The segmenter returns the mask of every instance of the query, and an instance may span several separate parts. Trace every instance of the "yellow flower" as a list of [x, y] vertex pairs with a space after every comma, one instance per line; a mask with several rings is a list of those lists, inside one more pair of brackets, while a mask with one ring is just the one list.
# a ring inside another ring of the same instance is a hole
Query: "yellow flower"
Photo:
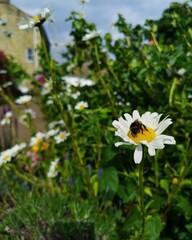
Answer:
[[179, 182], [178, 178], [177, 177], [173, 177], [175, 178], [172, 178], [172, 183], [173, 185], [177, 185]]
[[48, 149], [49, 147], [49, 143], [47, 142], [38, 142], [36, 145], [32, 146], [32, 150], [37, 153], [37, 152], [42, 151], [44, 151]]

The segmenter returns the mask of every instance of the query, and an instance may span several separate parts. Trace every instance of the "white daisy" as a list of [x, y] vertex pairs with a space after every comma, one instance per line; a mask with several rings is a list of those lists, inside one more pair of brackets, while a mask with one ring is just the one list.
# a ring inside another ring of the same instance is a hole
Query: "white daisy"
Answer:
[[28, 145], [24, 142], [22, 142], [22, 143], [14, 145], [13, 147], [4, 151], [0, 153], [0, 166], [8, 162], [10, 162], [13, 157], [14, 157]]
[[46, 105], [53, 105], [54, 103], [55, 102], [51, 99], [49, 99], [46, 101]]
[[5, 88], [6, 88], [13, 85], [14, 84], [10, 81], [5, 82], [7, 83], [2, 84], [2, 87]]
[[37, 132], [35, 136], [31, 137], [30, 141], [29, 146], [34, 146], [40, 144], [43, 140], [45, 136], [45, 133], [39, 132]]
[[64, 76], [60, 78], [63, 80], [64, 80], [67, 86], [81, 87], [88, 86], [93, 86], [95, 84], [92, 80], [79, 77], [71, 76]]
[[76, 99], [82, 94], [78, 91], [74, 93], [71, 93], [70, 96], [74, 99]]
[[43, 10], [38, 13], [37, 14], [37, 15], [32, 18], [28, 18], [28, 19], [23, 18], [19, 24], [18, 25], [20, 30], [26, 30], [33, 29], [33, 28], [41, 25], [47, 20], [48, 20], [52, 13], [52, 9], [48, 8], [44, 8]]
[[59, 160], [57, 157], [54, 161], [52, 161], [48, 172], [47, 175], [48, 178], [55, 178], [53, 177], [57, 176], [58, 172], [56, 169], [57, 169]]
[[18, 86], [19, 91], [24, 94], [25, 94], [29, 92], [29, 88], [28, 88], [24, 86], [20, 85], [21, 86]]
[[45, 139], [49, 139], [51, 137], [55, 136], [59, 131], [59, 129], [53, 129], [49, 130], [46, 134], [45, 132]]
[[84, 101], [82, 101], [78, 102], [75, 106], [76, 111], [77, 110], [81, 110], [87, 108], [88, 108], [88, 103]]
[[22, 113], [19, 118], [19, 122], [24, 125], [28, 126], [30, 120], [31, 120], [36, 118], [36, 114], [32, 109], [28, 108], [23, 110], [22, 109]]
[[97, 37], [100, 36], [101, 32], [99, 31], [91, 31], [87, 33], [87, 35], [86, 33], [82, 39], [82, 41], [87, 41]]
[[22, 143], [14, 145], [10, 150], [12, 151], [12, 157], [14, 157], [28, 145], [24, 142], [22, 142]]
[[148, 152], [150, 156], [155, 156], [155, 149], [163, 149], [165, 144], [176, 144], [174, 137], [160, 134], [173, 122], [170, 118], [164, 118], [161, 122], [159, 118], [163, 115], [155, 112], [151, 113], [152, 112], [147, 112], [140, 116], [139, 112], [136, 110], [134, 110], [132, 116], [128, 113], [124, 114], [125, 120], [122, 116], [117, 120], [113, 120], [112, 124], [117, 130], [114, 135], [121, 137], [125, 142], [119, 142], [115, 143], [116, 148], [117, 147], [124, 144], [130, 145], [132, 144], [137, 146], [134, 153], [134, 159], [135, 163], [139, 164], [141, 162], [143, 153], [142, 144], [148, 146]]
[[44, 83], [42, 88], [41, 93], [43, 95], [49, 94], [52, 90], [52, 82], [48, 82]]
[[15, 103], [20, 104], [25, 104], [31, 101], [32, 97], [31, 95], [24, 95], [15, 100]]
[[61, 132], [56, 136], [54, 138], [57, 144], [58, 144], [65, 141], [70, 134], [71, 133], [65, 132], [67, 131], [63, 131]]
[[22, 111], [23, 113], [24, 114], [31, 118], [31, 119], [35, 119], [36, 118], [36, 114], [32, 109], [28, 108], [26, 109], [25, 109]]
[[186, 69], [182, 68], [177, 71], [178, 75], [182, 76], [186, 73]]
[[7, 111], [9, 112], [6, 112], [3, 118], [0, 123], [2, 126], [6, 124], [10, 124], [11, 120], [11, 119], [13, 115], [11, 111]]
[[6, 150], [2, 152], [1, 151], [0, 158], [0, 166], [6, 163], [11, 161], [11, 159], [13, 156], [13, 151], [10, 149], [8, 149]]
[[50, 123], [49, 123], [48, 127], [49, 129], [53, 129], [59, 126], [64, 127], [65, 127], [65, 124], [63, 120], [57, 120], [59, 121], [54, 121]]
[[[0, 74], [6, 74], [8, 71], [6, 69], [0, 69]], [[5, 84], [6, 85], [6, 84]], [[9, 85], [9, 84], [8, 84]], [[5, 87], [6, 87], [6, 86]]]

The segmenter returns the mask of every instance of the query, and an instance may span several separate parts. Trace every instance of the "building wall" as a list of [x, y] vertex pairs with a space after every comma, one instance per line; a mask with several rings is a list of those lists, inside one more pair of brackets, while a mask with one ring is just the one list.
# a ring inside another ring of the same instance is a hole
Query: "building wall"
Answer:
[[[0, 19], [4, 16], [6, 16], [8, 21], [6, 25], [2, 26], [1, 24], [0, 29], [0, 50], [4, 51], [4, 53], [8, 56], [13, 56], [18, 63], [30, 74], [33, 74], [34, 71], [39, 70], [39, 61], [37, 51], [37, 46], [40, 45], [41, 39], [40, 40], [40, 35], [37, 28], [36, 30], [36, 28], [31, 31], [23, 31], [18, 28], [18, 24], [21, 20], [22, 18], [26, 18], [29, 16], [8, 2], [10, 1], [8, 0], [0, 0]], [[28, 60], [27, 55], [28, 50], [26, 49], [33, 49], [34, 53], [33, 58], [33, 60]], [[11, 37], [8, 37], [4, 35], [3, 31], [10, 31], [13, 33]]]

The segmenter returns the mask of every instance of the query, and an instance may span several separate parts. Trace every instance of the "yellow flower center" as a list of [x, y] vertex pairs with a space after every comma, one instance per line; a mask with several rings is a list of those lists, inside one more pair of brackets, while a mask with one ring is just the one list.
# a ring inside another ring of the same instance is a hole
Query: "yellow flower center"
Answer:
[[139, 142], [144, 141], [150, 142], [154, 140], [156, 136], [156, 134], [154, 130], [148, 127], [145, 128], [147, 129], [143, 128], [135, 135], [131, 133], [133, 132], [129, 131], [128, 133], [128, 137], [133, 140], [136, 144], [139, 144]]
[[66, 134], [65, 133], [61, 133], [63, 134], [60, 134], [60, 139], [65, 139], [66, 138]]
[[42, 147], [41, 145], [41, 150], [44, 151], [48, 149], [49, 147], [49, 143], [47, 142], [43, 142]]
[[42, 142], [42, 138], [37, 138], [35, 142], [37, 145], [41, 143]]
[[10, 120], [10, 117], [9, 116], [5, 116], [4, 118], [6, 121]]
[[8, 161], [10, 159], [10, 155], [5, 155], [3, 158], [4, 161]]
[[39, 144], [37, 144], [32, 147], [32, 151], [36, 152], [36, 154], [39, 150]]
[[84, 109], [85, 108], [83, 104], [82, 103], [79, 107], [79, 109]]
[[40, 20], [38, 16], [34, 16], [33, 19], [35, 22], [39, 22]]

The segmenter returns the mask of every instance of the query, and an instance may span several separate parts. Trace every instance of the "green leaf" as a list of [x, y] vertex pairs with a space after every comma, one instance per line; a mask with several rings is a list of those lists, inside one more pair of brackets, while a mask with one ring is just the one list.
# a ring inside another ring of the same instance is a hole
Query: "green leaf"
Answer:
[[99, 188], [101, 192], [106, 191], [109, 189], [111, 191], [115, 193], [117, 192], [119, 184], [119, 181], [117, 171], [114, 167], [108, 167], [110, 168], [103, 169], [103, 171], [102, 175], [99, 180]]
[[146, 239], [151, 240], [156, 240], [160, 239], [160, 234], [163, 228], [163, 223], [162, 223], [160, 215], [155, 215], [151, 216], [148, 216], [148, 217], [145, 228], [145, 234], [144, 234], [146, 238]]
[[98, 192], [98, 182], [97, 175], [95, 174], [91, 177], [90, 182], [92, 185], [93, 190], [94, 194], [94, 196], [97, 196]]
[[178, 199], [178, 203], [177, 205], [180, 209], [185, 215], [186, 219], [190, 218], [191, 216], [192, 209], [191, 202], [185, 197], [179, 196]]
[[169, 183], [167, 179], [164, 179], [160, 180], [160, 185], [166, 192], [168, 196], [169, 193]]
[[175, 53], [171, 56], [170, 55], [169, 63], [172, 67], [176, 62], [178, 58], [179, 60], [179, 56], [180, 58], [184, 53], [182, 47], [179, 47]]

